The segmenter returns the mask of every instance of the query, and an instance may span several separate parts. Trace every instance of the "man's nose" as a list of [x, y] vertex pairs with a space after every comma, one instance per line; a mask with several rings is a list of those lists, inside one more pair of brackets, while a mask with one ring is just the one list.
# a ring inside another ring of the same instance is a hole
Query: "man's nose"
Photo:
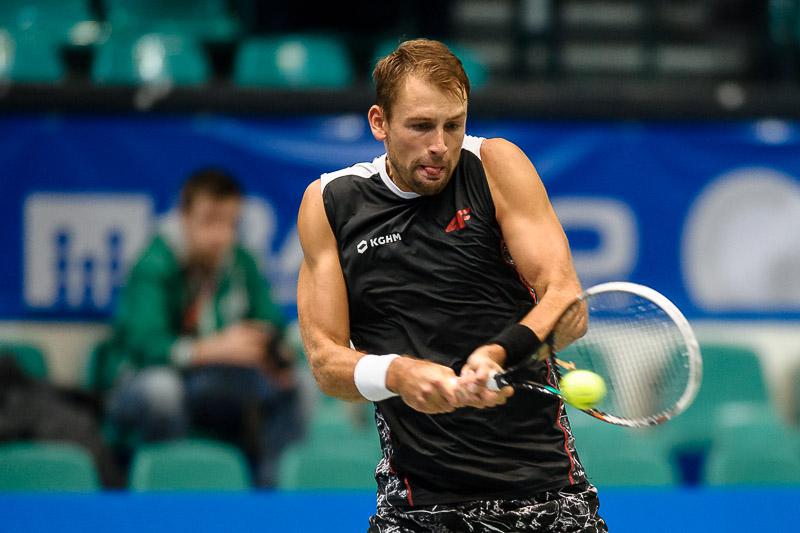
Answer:
[[447, 147], [444, 141], [444, 133], [443, 129], [437, 129], [434, 134], [434, 137], [430, 146], [429, 147], [430, 152], [436, 155], [442, 155], [447, 151]]

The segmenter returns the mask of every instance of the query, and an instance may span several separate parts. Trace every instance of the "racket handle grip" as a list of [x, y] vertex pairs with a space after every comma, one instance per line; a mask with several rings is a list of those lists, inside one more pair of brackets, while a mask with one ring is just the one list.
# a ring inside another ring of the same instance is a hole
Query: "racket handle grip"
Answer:
[[498, 373], [491, 370], [488, 377], [486, 387], [491, 391], [496, 391], [494, 392], [501, 390], [495, 377]]

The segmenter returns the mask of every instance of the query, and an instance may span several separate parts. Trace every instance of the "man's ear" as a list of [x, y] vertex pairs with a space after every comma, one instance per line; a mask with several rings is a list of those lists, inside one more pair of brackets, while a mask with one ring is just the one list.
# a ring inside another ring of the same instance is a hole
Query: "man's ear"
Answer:
[[370, 106], [368, 113], [368, 121], [373, 135], [376, 140], [382, 142], [387, 138], [387, 120], [383, 109], [377, 105]]

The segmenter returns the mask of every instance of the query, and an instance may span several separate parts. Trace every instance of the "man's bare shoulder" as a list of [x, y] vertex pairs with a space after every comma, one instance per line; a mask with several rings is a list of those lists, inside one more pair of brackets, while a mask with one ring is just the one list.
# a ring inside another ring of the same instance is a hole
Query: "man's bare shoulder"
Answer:
[[486, 164], [494, 165], [506, 161], [510, 158], [514, 159], [525, 156], [522, 150], [514, 143], [504, 138], [499, 137], [491, 138], [485, 139], [481, 145], [481, 160]]
[[519, 181], [524, 182], [538, 177], [534, 167], [526, 155], [516, 144], [503, 138], [491, 138], [484, 141], [481, 147], [481, 159], [488, 178], [491, 185], [512, 184]]
[[322, 219], [322, 208], [321, 180], [317, 179], [310, 183], [305, 190], [298, 214], [298, 230], [301, 241], [301, 245], [305, 240], [312, 238], [315, 232], [315, 227], [317, 227]]
[[304, 194], [303, 201], [305, 202], [307, 197], [314, 196], [319, 196], [321, 193], [321, 179], [318, 178], [310, 183], [306, 188]]

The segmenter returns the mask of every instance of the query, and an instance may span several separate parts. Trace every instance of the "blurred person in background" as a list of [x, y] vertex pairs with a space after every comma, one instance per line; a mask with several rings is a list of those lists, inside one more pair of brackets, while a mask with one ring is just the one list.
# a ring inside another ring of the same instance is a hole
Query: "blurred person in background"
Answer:
[[204, 169], [193, 174], [184, 184], [180, 195], [179, 218], [164, 223], [133, 267], [119, 303], [114, 324], [113, 344], [124, 353], [132, 370], [123, 375], [109, 398], [108, 409], [113, 429], [144, 442], [185, 437], [189, 431], [234, 442], [241, 447], [252, 463], [257, 484], [262, 487], [274, 486], [278, 458], [286, 445], [300, 438], [303, 431], [292, 352], [283, 341], [284, 319], [270, 295], [270, 289], [253, 256], [237, 242], [243, 194], [239, 184], [230, 176], [218, 169]]

